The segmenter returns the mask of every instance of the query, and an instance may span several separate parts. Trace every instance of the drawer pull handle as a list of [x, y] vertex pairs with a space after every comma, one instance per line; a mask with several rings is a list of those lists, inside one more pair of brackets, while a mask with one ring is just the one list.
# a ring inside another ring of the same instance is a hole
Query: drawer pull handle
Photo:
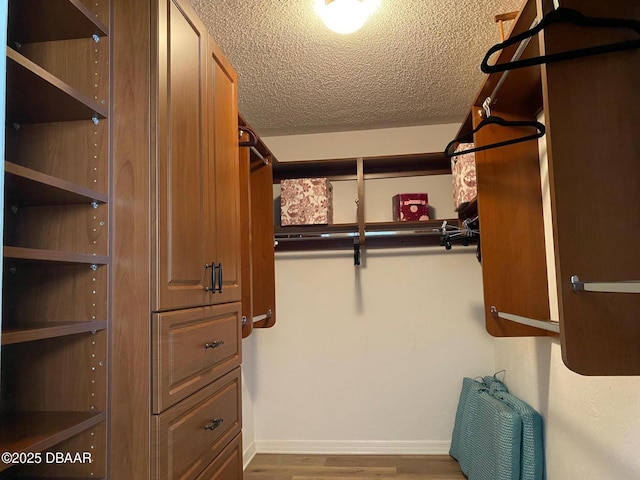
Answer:
[[205, 349], [211, 348], [214, 349], [224, 344], [224, 341], [220, 340], [221, 341], [214, 341], [211, 343], [206, 343], [205, 345]]
[[223, 419], [221, 418], [217, 419], [213, 419], [211, 425], [207, 425], [203, 428], [206, 430], [210, 430], [212, 431], [219, 427], [222, 422], [223, 424]]

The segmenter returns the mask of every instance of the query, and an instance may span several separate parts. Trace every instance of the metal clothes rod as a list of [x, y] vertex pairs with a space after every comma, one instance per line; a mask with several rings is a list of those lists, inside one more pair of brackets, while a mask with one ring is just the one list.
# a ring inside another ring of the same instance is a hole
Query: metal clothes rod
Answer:
[[[358, 232], [332, 232], [330, 233], [302, 233], [280, 234], [275, 234], [275, 240], [280, 241], [316, 240], [340, 238], [352, 238], [360, 236]], [[379, 237], [402, 236], [427, 236], [440, 235], [441, 233], [440, 229], [435, 229], [431, 230], [405, 230], [383, 231], [371, 231], [365, 232], [365, 237]]]
[[255, 323], [271, 318], [272, 314], [272, 310], [268, 310], [266, 314], [264, 314], [256, 316], [255, 315], [252, 320], [254, 324]]
[[581, 282], [577, 275], [573, 275], [571, 278], [571, 282], [574, 292], [590, 292], [613, 293], [623, 293], [640, 294], [640, 281], [628, 281], [606, 282]]
[[[512, 63], [520, 59], [525, 50], [530, 42], [532, 37], [530, 37], [521, 42], [509, 63]], [[490, 102], [494, 101], [497, 94], [500, 89], [506, 80], [509, 73], [509, 70], [503, 72], [498, 82], [489, 97], [491, 99]], [[530, 30], [535, 27], [538, 23], [538, 19], [535, 19], [531, 25], [529, 29]]]
[[553, 332], [558, 333], [560, 332], [560, 328], [559, 323], [549, 320], [540, 320], [507, 313], [503, 312], [499, 312], [495, 306], [491, 306], [491, 312], [494, 316], [498, 316], [500, 318], [529, 326], [542, 329]]
[[251, 146], [250, 149], [253, 154], [265, 165], [269, 165], [269, 157], [265, 157], [255, 146]]

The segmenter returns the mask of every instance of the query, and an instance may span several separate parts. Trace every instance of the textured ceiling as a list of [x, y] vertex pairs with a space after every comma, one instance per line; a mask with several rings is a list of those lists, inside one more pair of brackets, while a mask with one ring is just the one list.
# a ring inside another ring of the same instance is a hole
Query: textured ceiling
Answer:
[[238, 72], [240, 112], [261, 136], [337, 131], [457, 122], [461, 121], [480, 86], [483, 78], [479, 65], [487, 49], [500, 40], [494, 15], [520, 9], [524, 0], [381, 0], [381, 6], [360, 31], [347, 35], [339, 35], [328, 30], [312, 9], [314, 0], [190, 0], [212, 35]]

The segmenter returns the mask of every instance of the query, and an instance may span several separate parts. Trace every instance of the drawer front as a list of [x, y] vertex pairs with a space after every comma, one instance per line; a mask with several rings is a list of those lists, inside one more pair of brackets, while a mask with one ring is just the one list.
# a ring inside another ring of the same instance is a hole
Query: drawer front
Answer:
[[243, 467], [241, 435], [238, 435], [224, 450], [205, 470], [202, 474], [197, 477], [197, 480], [242, 480], [243, 476]]
[[240, 368], [237, 368], [211, 385], [191, 396], [160, 415], [153, 415], [153, 436], [155, 444], [153, 462], [154, 471], [153, 478], [160, 480], [188, 480], [195, 479], [233, 439], [240, 433], [241, 427]]
[[241, 339], [240, 302], [157, 314], [153, 314], [153, 413], [159, 413], [177, 403], [239, 365], [241, 361]]

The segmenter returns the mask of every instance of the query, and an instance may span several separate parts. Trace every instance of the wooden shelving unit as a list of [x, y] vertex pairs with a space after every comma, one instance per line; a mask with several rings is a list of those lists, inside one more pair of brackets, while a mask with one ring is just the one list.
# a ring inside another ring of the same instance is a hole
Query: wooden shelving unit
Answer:
[[49, 449], [62, 452], [91, 452], [92, 463], [72, 464], [0, 465], [1, 478], [107, 478], [107, 447], [109, 332], [109, 281], [111, 260], [109, 234], [111, 200], [109, 194], [110, 163], [109, 142], [109, 29], [101, 19], [108, 20], [109, 0], [92, 6], [77, 0], [10, 0], [8, 20], [6, 129], [5, 194], [1, 343], [0, 442], [1, 451], [43, 453]]
[[416, 154], [308, 161], [275, 162], [273, 172], [273, 182], [278, 183], [281, 179], [296, 178], [324, 177], [334, 180], [352, 180], [357, 182], [357, 222], [328, 225], [310, 225], [275, 227], [276, 251], [354, 248], [354, 243], [373, 248], [386, 248], [412, 246], [431, 246], [441, 244], [438, 231], [445, 219], [450, 224], [458, 224], [458, 218], [438, 219], [420, 222], [367, 222], [364, 217], [365, 205], [365, 183], [369, 180], [404, 177], [451, 174], [450, 160], [441, 153]]

